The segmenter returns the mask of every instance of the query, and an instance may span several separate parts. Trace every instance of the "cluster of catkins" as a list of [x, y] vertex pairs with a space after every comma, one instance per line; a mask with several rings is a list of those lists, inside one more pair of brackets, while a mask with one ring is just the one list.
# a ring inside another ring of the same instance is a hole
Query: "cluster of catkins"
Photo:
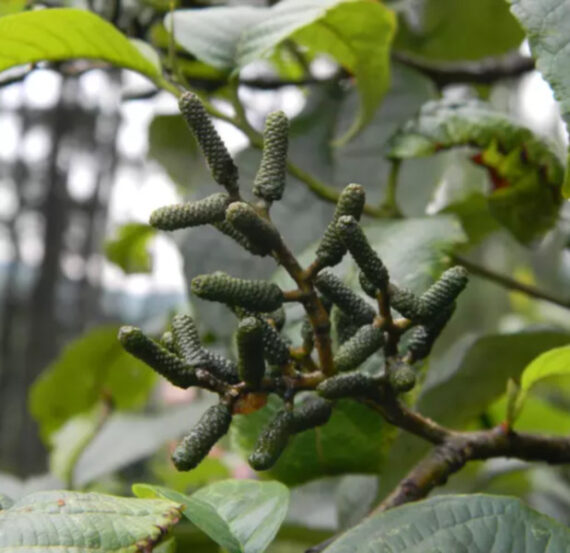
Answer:
[[[330, 416], [336, 399], [348, 397], [380, 401], [389, 393], [393, 395], [410, 390], [416, 384], [412, 363], [428, 355], [436, 338], [453, 313], [456, 298], [466, 284], [466, 273], [460, 266], [450, 269], [420, 297], [391, 283], [387, 269], [370, 245], [359, 223], [365, 201], [364, 188], [350, 183], [340, 195], [335, 212], [318, 248], [311, 276], [311, 292], [330, 316], [335, 343], [332, 366], [324, 370], [311, 357], [315, 341], [315, 330], [308, 316], [302, 327], [302, 347], [294, 348], [281, 334], [285, 321], [284, 303], [287, 295], [276, 284], [268, 281], [238, 279], [221, 272], [197, 276], [191, 282], [191, 291], [202, 299], [225, 303], [239, 319], [236, 335], [238, 358], [236, 363], [203, 347], [193, 320], [188, 315], [176, 315], [160, 341], [155, 341], [135, 327], [123, 327], [118, 337], [125, 349], [178, 387], [198, 386], [219, 393], [220, 403], [209, 408], [173, 453], [173, 462], [179, 470], [190, 470], [199, 464], [213, 446], [229, 429], [233, 414], [244, 411], [242, 406], [249, 396], [258, 398], [274, 392], [283, 398], [285, 406], [261, 432], [248, 461], [255, 470], [268, 470], [278, 459], [292, 435], [326, 423]], [[262, 161], [253, 185], [256, 203], [248, 203], [241, 198], [238, 186], [238, 170], [199, 99], [188, 92], [180, 99], [180, 109], [202, 150], [214, 178], [226, 191], [198, 201], [163, 207], [153, 212], [150, 222], [153, 227], [168, 231], [210, 224], [256, 256], [273, 255], [278, 261], [284, 246], [281, 236], [269, 219], [268, 212], [272, 202], [282, 199], [285, 183], [289, 122], [282, 112], [271, 113], [266, 120]], [[360, 270], [360, 284], [366, 294], [388, 308], [389, 314], [380, 313], [327, 269], [339, 263], [348, 250]], [[383, 372], [371, 373], [358, 370], [365, 361], [384, 348], [387, 366]], [[410, 328], [411, 333], [404, 353], [398, 351], [397, 338]], [[298, 391], [310, 391], [301, 402], [293, 403]], [[389, 305], [402, 317], [393, 321]], [[311, 385], [297, 384], [309, 381]]]

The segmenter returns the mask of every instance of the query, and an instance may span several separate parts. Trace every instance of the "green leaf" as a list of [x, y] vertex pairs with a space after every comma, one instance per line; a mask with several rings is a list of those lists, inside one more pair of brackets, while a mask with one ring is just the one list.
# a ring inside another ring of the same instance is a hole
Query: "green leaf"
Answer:
[[208, 183], [213, 183], [213, 179], [195, 140], [183, 118], [178, 115], [158, 115], [153, 118], [149, 128], [149, 142], [148, 159], [155, 161], [160, 164], [177, 186], [180, 193], [187, 194], [191, 190]]
[[[349, 400], [336, 402], [331, 418], [326, 425], [297, 434], [293, 437], [273, 469], [259, 474], [275, 478], [289, 485], [296, 485], [319, 477], [350, 473], [378, 473], [395, 429], [388, 424], [375, 412], [361, 403]], [[260, 431], [283, 405], [279, 399], [272, 397], [264, 408], [251, 414], [235, 416], [230, 431], [233, 448], [248, 456], [252, 451]]]
[[199, 59], [221, 69], [240, 69], [252, 62], [271, 56], [279, 45], [288, 38], [295, 41], [312, 52], [330, 55], [342, 66], [354, 75], [361, 100], [360, 114], [354, 124], [340, 141], [345, 142], [369, 123], [388, 87], [389, 81], [389, 49], [395, 30], [395, 18], [392, 12], [380, 3], [363, 0], [285, 0], [270, 8], [235, 7], [176, 11], [173, 16], [165, 16], [165, 27], [169, 29], [172, 21], [177, 42]]
[[[554, 95], [561, 105], [561, 111], [568, 131], [570, 131], [570, 75], [568, 70], [567, 55], [570, 49], [570, 4], [562, 0], [543, 0], [539, 2], [532, 0], [508, 0], [511, 5], [511, 11], [526, 31], [533, 56], [536, 60], [536, 66], [553, 89]], [[565, 197], [570, 199], [570, 154], [569, 152], [563, 192]]]
[[188, 496], [161, 487], [139, 484], [133, 487], [134, 493], [140, 497], [164, 497], [184, 504], [184, 515], [216, 542], [231, 553], [262, 553], [273, 540], [287, 513], [289, 498], [289, 490], [277, 482], [260, 482], [252, 480], [225, 480], [207, 486]]
[[240, 66], [264, 57], [286, 38], [290, 38], [314, 52], [329, 54], [342, 66], [354, 75], [361, 103], [359, 116], [344, 136], [338, 140], [338, 144], [345, 143], [370, 122], [389, 85], [389, 60], [390, 46], [395, 30], [395, 18], [393, 13], [381, 3], [356, 0], [349, 1], [329, 0], [288, 0], [279, 3], [272, 9], [270, 17], [262, 21], [248, 30], [243, 37], [238, 48], [238, 62]]
[[546, 352], [535, 358], [523, 371], [520, 381], [520, 388], [515, 408], [515, 417], [520, 412], [523, 407], [529, 392], [536, 384], [543, 380], [555, 377], [559, 377], [570, 376], [570, 346], [566, 345]]
[[73, 416], [89, 411], [102, 400], [110, 400], [116, 409], [131, 409], [143, 406], [156, 380], [155, 373], [142, 363], [124, 351], [117, 339], [118, 326], [103, 326], [91, 330], [67, 346], [59, 358], [50, 365], [33, 384], [29, 398], [29, 405], [32, 415], [39, 424], [42, 438], [47, 441], [49, 436]]
[[152, 261], [148, 249], [148, 243], [154, 237], [156, 233], [154, 229], [148, 225], [139, 223], [128, 223], [119, 227], [115, 237], [105, 243], [105, 254], [109, 260], [119, 266], [126, 274], [141, 273], [149, 273], [152, 269]]
[[444, 100], [425, 103], [417, 117], [409, 121], [390, 140], [387, 156], [392, 159], [407, 159], [432, 155], [446, 149], [469, 146], [478, 152], [470, 158], [477, 164], [487, 169], [490, 178], [491, 190], [487, 197], [489, 212], [499, 223], [507, 228], [520, 242], [527, 243], [542, 235], [556, 223], [562, 199], [561, 192], [563, 170], [559, 160], [548, 145], [529, 130], [504, 114], [494, 111], [490, 106], [478, 101], [459, 103]]
[[28, 11], [0, 18], [0, 71], [19, 65], [34, 63], [42, 61], [60, 61], [79, 58], [101, 60], [117, 66], [139, 72], [153, 79], [160, 77], [157, 67], [107, 21], [88, 11], [64, 8], [58, 9], [49, 9]]
[[486, 408], [504, 393], [508, 379], [518, 379], [527, 364], [540, 353], [555, 347], [568, 344], [569, 335], [563, 332], [547, 331], [527, 332], [511, 334], [485, 336], [477, 339], [446, 363], [443, 362], [429, 371], [417, 403], [418, 411], [442, 424], [460, 428], [484, 412]]
[[427, 553], [460, 551], [464, 553], [501, 553], [509, 551], [520, 553], [567, 553], [570, 543], [570, 530], [561, 524], [531, 509], [515, 498], [487, 495], [447, 495], [393, 509], [370, 518], [342, 536], [325, 549], [323, 553]]
[[28, 0], [3, 0], [0, 4], [0, 16], [4, 16], [22, 11], [26, 6]]
[[400, 17], [399, 28], [395, 43], [396, 48], [417, 56], [439, 60], [471, 60], [503, 54], [515, 49], [523, 42], [524, 34], [516, 20], [509, 12], [508, 6], [501, 0], [421, 0], [412, 4], [414, 11], [407, 11], [410, 15]]
[[151, 551], [167, 530], [178, 522], [181, 508], [179, 504], [168, 500], [123, 498], [95, 493], [83, 493], [64, 491], [51, 491], [32, 494], [14, 503], [9, 509], [0, 511], [0, 552], [12, 553], [16, 550], [20, 553], [72, 551], [76, 553], [135, 553], [139, 551]]

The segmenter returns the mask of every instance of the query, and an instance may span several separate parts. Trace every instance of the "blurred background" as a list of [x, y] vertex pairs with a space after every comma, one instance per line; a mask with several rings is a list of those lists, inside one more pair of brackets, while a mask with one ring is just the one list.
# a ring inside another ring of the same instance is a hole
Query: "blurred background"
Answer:
[[[223, 447], [189, 475], [175, 474], [168, 462], [168, 448], [211, 399], [169, 389], [115, 349], [113, 342], [118, 326], [131, 323], [159, 335], [175, 310], [197, 313], [203, 333], [214, 347], [225, 347], [235, 324], [216, 306], [192, 305], [187, 293], [186, 276], [221, 268], [239, 276], [273, 274], [271, 262], [248, 258], [210, 231], [154, 235], [144, 225], [153, 209], [186, 198], [205, 196], [214, 186], [194, 142], [178, 114], [176, 100], [137, 74], [80, 61], [13, 70], [0, 75], [0, 489], [9, 495], [20, 496], [25, 489], [66, 484], [122, 491], [125, 483], [143, 475], [180, 489], [230, 475], [250, 475], [247, 465]], [[241, 98], [252, 125], [260, 130], [268, 112], [281, 108], [294, 119], [291, 157], [298, 165], [338, 188], [349, 182], [362, 182], [373, 203], [382, 197], [389, 168], [381, 156], [387, 138], [427, 101], [441, 94], [452, 99], [483, 98], [549, 139], [561, 153], [565, 146], [565, 134], [551, 90], [532, 66], [485, 84], [439, 82], [401, 57], [393, 60], [391, 88], [371, 126], [343, 148], [330, 147], [331, 138], [350, 123], [357, 101], [353, 88], [331, 60], [318, 57], [306, 67], [305, 86], [289, 86], [270, 63], [256, 63], [242, 71]], [[471, 230], [481, 236], [472, 240], [470, 256], [495, 270], [564, 297], [570, 280], [570, 213], [566, 205], [556, 226], [539, 242], [524, 248], [505, 231], [480, 221]], [[551, 303], [535, 302], [487, 281], [474, 279], [453, 323], [435, 353], [433, 363], [450, 356], [450, 346], [481, 333], [510, 332], [532, 325], [551, 325], [570, 330], [567, 312]], [[399, 205], [407, 216], [418, 217], [444, 212], [450, 204], [489, 187], [487, 175], [456, 151], [425, 160], [412, 160], [403, 168], [398, 194]], [[275, 219], [295, 251], [300, 252], [317, 239], [332, 213], [332, 206], [315, 198], [303, 185], [291, 177], [284, 202], [275, 208]], [[169, 2], [131, 0], [122, 2], [36, 2], [50, 6], [71, 5], [94, 10], [133, 37], [160, 36], [160, 24]], [[123, 406], [105, 399], [105, 386], [97, 388], [97, 402], [80, 386], [97, 378], [103, 364], [131, 363], [131, 381], [107, 384], [112, 390], [136, 388], [139, 398]], [[252, 180], [259, 154], [250, 148], [246, 137], [227, 123], [216, 121], [217, 128], [238, 160], [243, 183]], [[66, 439], [75, 443], [78, 429], [101, 430], [69, 474], [69, 452], [58, 458]], [[232, 113], [217, 76], [197, 72], [188, 78], [196, 88], [210, 92], [217, 108]], [[63, 433], [50, 431], [70, 419], [70, 413], [59, 412], [61, 401], [45, 401], [59, 393], [67, 403], [91, 401], [92, 409]], [[427, 2], [393, 2], [408, 29], [420, 29]], [[318, 510], [323, 526], [334, 527], [336, 514], [327, 507]], [[177, 7], [206, 7], [222, 2], [179, 1]], [[529, 47], [521, 42], [510, 54], [526, 59]], [[544, 497], [560, 494], [545, 476]], [[58, 379], [40, 375], [55, 365], [61, 369]], [[313, 484], [309, 491], [317, 503], [321, 488]], [[230, 1], [228, 5], [273, 4]], [[311, 511], [309, 494], [300, 500]], [[155, 47], [165, 49], [165, 42], [157, 37]], [[29, 392], [41, 381], [36, 398]], [[370, 483], [362, 476], [361, 493]]]

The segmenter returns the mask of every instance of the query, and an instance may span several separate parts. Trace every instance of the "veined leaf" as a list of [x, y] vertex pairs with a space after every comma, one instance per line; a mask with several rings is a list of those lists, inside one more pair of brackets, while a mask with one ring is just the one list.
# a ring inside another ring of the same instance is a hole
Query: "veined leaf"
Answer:
[[460, 551], [464, 553], [501, 553], [509, 551], [520, 553], [567, 553], [570, 546], [570, 530], [561, 524], [529, 508], [518, 499], [507, 497], [474, 494], [462, 496], [446, 495], [393, 509], [370, 518], [345, 534], [325, 549], [324, 553], [406, 553], [416, 552], [421, 553]]
[[60, 61], [80, 58], [101, 60], [117, 66], [136, 71], [154, 79], [160, 77], [157, 67], [146, 57], [123, 35], [105, 20], [90, 12], [76, 9], [55, 8], [22, 12], [0, 18], [0, 72], [15, 66], [45, 61]]
[[167, 15], [165, 19], [166, 30], [173, 27], [176, 41], [199, 59], [223, 70], [238, 70], [252, 62], [269, 57], [283, 40], [290, 39], [316, 53], [328, 54], [354, 75], [361, 100], [360, 115], [341, 141], [346, 141], [355, 134], [370, 121], [388, 87], [389, 79], [389, 47], [395, 31], [395, 15], [381, 3], [364, 0], [285, 0], [270, 8], [234, 7], [176, 11], [173, 16]]
[[20, 553], [72, 551], [76, 553], [135, 553], [139, 551], [150, 551], [172, 525], [177, 523], [180, 517], [181, 505], [169, 500], [124, 498], [96, 493], [83, 493], [64, 491], [37, 492], [25, 497], [13, 504], [10, 508], [0, 511], [0, 553], [11, 553], [16, 551]]
[[138, 484], [133, 487], [134, 493], [140, 497], [162, 497], [184, 504], [184, 515], [216, 542], [230, 553], [262, 553], [273, 540], [287, 513], [289, 498], [289, 490], [278, 482], [262, 482], [251, 480], [238, 480], [233, 479], [219, 482], [206, 486], [189, 496], [162, 487]]
[[[511, 10], [526, 31], [533, 56], [536, 60], [537, 68], [552, 87], [555, 96], [560, 103], [562, 114], [568, 130], [570, 130], [570, 74], [568, 70], [568, 53], [570, 49], [570, 4], [564, 0], [508, 0], [511, 5]], [[565, 197], [570, 198], [570, 154], [569, 152], [563, 191]]]
[[487, 198], [490, 213], [520, 241], [526, 243], [543, 234], [556, 223], [562, 198], [561, 191], [563, 176], [563, 168], [558, 158], [544, 141], [536, 137], [531, 131], [504, 114], [495, 111], [483, 103], [474, 101], [462, 103], [435, 101], [424, 105], [417, 117], [409, 121], [389, 141], [387, 156], [392, 159], [407, 159], [432, 155], [439, 151], [457, 147], [471, 147], [477, 151], [470, 159], [487, 169], [492, 186]]

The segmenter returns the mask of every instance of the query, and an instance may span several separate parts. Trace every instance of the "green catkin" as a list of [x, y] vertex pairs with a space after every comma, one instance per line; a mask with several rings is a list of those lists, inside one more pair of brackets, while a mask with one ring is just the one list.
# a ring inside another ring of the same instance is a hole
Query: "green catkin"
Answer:
[[270, 222], [260, 216], [251, 206], [244, 202], [234, 202], [228, 208], [226, 212], [226, 220], [231, 224], [252, 244], [265, 255], [278, 247], [281, 242], [280, 234]]
[[380, 290], [385, 290], [388, 284], [389, 278], [388, 272], [385, 266], [381, 260], [371, 247], [362, 229], [354, 217], [350, 216], [344, 216], [339, 219], [336, 226], [338, 233], [360, 269], [369, 281]]
[[354, 336], [354, 335], [358, 330], [359, 326], [355, 323], [352, 318], [348, 316], [345, 312], [335, 306], [331, 313], [331, 321], [333, 330], [334, 330], [337, 343], [341, 345]]
[[253, 188], [254, 195], [268, 202], [276, 201], [282, 199], [286, 181], [289, 121], [286, 115], [281, 111], [270, 113], [266, 119], [264, 132], [262, 158], [259, 169], [255, 178]]
[[173, 384], [181, 388], [187, 388], [197, 384], [194, 367], [183, 361], [181, 359], [158, 343], [144, 335], [140, 329], [130, 326], [123, 326], [119, 331], [118, 338], [124, 349], [132, 355], [145, 363], [158, 373], [163, 376]]
[[179, 471], [188, 471], [196, 467], [206, 456], [219, 439], [226, 434], [229, 429], [232, 418], [230, 408], [224, 404], [219, 404], [210, 407], [206, 410], [190, 433], [185, 437], [175, 450], [172, 456], [173, 463]]
[[262, 319], [262, 333], [263, 355], [269, 364], [281, 366], [287, 364], [290, 359], [289, 346], [281, 336], [278, 331], [265, 320]]
[[443, 308], [452, 303], [467, 285], [468, 275], [467, 270], [463, 267], [457, 266], [449, 269], [444, 272], [438, 281], [433, 284], [421, 297], [421, 301], [424, 321], [428, 322], [434, 317], [438, 315]]
[[356, 294], [329, 270], [322, 270], [315, 279], [315, 284], [317, 288], [322, 294], [336, 305], [349, 316], [359, 325], [370, 323], [374, 318], [376, 313], [373, 307], [369, 305], [366, 301]]
[[254, 317], [247, 317], [239, 322], [237, 331], [238, 369], [239, 376], [248, 386], [257, 389], [261, 382], [265, 373], [265, 363], [263, 355], [263, 322]]
[[266, 250], [260, 249], [241, 233], [230, 223], [227, 220], [212, 224], [216, 229], [232, 239], [242, 247], [253, 255], [264, 256], [269, 253], [264, 251]]
[[416, 374], [412, 367], [405, 363], [401, 363], [393, 367], [392, 367], [388, 374], [389, 382], [393, 390], [394, 390], [398, 393], [411, 391], [416, 383]]
[[283, 302], [283, 292], [276, 284], [261, 280], [249, 280], [234, 278], [222, 272], [216, 272], [211, 274], [196, 276], [191, 283], [191, 291], [197, 296], [205, 300], [221, 302], [233, 306], [238, 306], [256, 312], [268, 312], [279, 308]]
[[334, 357], [334, 364], [337, 371], [344, 372], [352, 370], [358, 367], [369, 357], [381, 348], [384, 343], [384, 334], [382, 330], [370, 324], [363, 326], [347, 341], [340, 347]]
[[362, 289], [367, 295], [373, 299], [377, 299], [379, 291], [377, 287], [366, 277], [362, 271], [359, 271], [359, 283]]
[[238, 192], [238, 170], [229, 152], [214, 127], [200, 99], [194, 93], [186, 92], [181, 97], [179, 101], [179, 108], [187, 123], [194, 134], [201, 148], [215, 181], [226, 188], [230, 195], [236, 196]]
[[293, 412], [292, 428], [294, 433], [300, 433], [315, 427], [325, 425], [328, 421], [332, 413], [332, 407], [330, 402], [318, 396], [314, 396], [305, 400], [294, 408]]
[[452, 303], [441, 310], [436, 318], [432, 320], [429, 324], [421, 325], [414, 329], [408, 342], [408, 351], [412, 354], [413, 361], [417, 361], [423, 359], [429, 355], [435, 341], [439, 336], [441, 332], [451, 317], [455, 309], [455, 303]]
[[382, 379], [358, 372], [351, 372], [334, 376], [327, 379], [322, 382], [317, 386], [316, 391], [323, 397], [331, 400], [349, 397], [362, 397], [377, 398], [382, 395], [383, 389], [383, 383]]
[[292, 412], [287, 410], [281, 410], [275, 416], [260, 433], [258, 437], [253, 451], [248, 458], [249, 463], [252, 468], [258, 471], [267, 470], [275, 464], [286, 447], [290, 437], [294, 430], [294, 416]]
[[160, 342], [167, 350], [176, 355], [180, 354], [177, 350], [173, 335], [171, 331], [165, 331], [161, 337]]
[[171, 321], [172, 332], [175, 345], [181, 356], [186, 362], [191, 363], [204, 359], [204, 351], [201, 344], [197, 328], [193, 319], [189, 315], [183, 314], [176, 314]]
[[388, 288], [390, 301], [391, 306], [403, 316], [415, 322], [421, 321], [423, 317], [423, 304], [419, 297], [410, 290], [406, 288], [399, 288], [394, 285], [390, 284]]
[[201, 200], [185, 203], [166, 206], [153, 211], [150, 218], [150, 225], [160, 230], [171, 231], [203, 225], [216, 223], [224, 220], [225, 216], [226, 210], [231, 201], [230, 197], [224, 193], [216, 193]]
[[321, 266], [333, 266], [339, 263], [346, 252], [346, 247], [340, 238], [335, 225], [342, 216], [353, 216], [356, 220], [360, 220], [365, 202], [365, 193], [363, 187], [357, 184], [349, 184], [342, 192], [340, 196], [331, 222], [326, 229], [321, 242], [316, 252], [316, 256]]
[[235, 384], [239, 382], [239, 380], [237, 365], [223, 356], [219, 354], [205, 350], [204, 349], [205, 357], [205, 364], [204, 368], [214, 376], [223, 381], [229, 384]]

